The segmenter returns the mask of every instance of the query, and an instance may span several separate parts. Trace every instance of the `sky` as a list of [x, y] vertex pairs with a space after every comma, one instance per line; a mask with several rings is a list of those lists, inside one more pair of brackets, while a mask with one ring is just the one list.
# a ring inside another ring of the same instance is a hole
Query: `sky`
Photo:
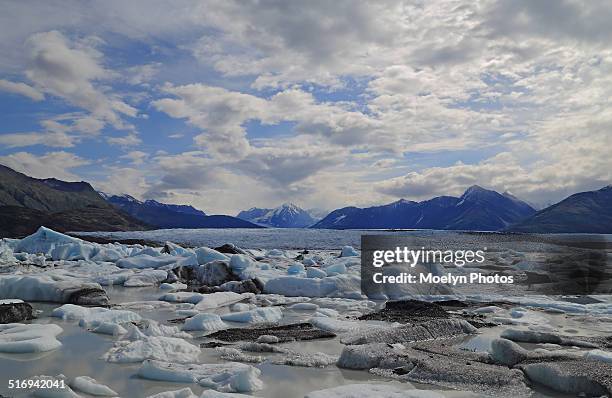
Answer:
[[279, 0], [143, 1], [3, 1], [0, 14], [0, 163], [37, 178], [53, 177], [73, 181], [87, 180], [98, 190], [170, 203], [191, 204], [207, 212], [231, 214], [252, 207], [274, 207], [284, 202], [328, 210], [349, 205], [364, 206], [386, 203], [399, 199], [421, 200], [440, 195], [459, 195], [472, 184], [513, 194], [540, 207], [558, 201], [575, 192], [597, 189], [612, 183], [612, 9], [607, 1], [529, 0], [503, 1], [283, 1]]

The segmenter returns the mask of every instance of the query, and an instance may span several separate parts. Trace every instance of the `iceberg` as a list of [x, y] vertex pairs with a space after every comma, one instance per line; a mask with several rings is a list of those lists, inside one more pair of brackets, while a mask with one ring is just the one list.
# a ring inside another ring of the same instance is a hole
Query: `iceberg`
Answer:
[[201, 247], [197, 249], [196, 248], [195, 252], [198, 264], [203, 265], [213, 261], [221, 260], [222, 261], [229, 261], [230, 259], [228, 256], [213, 249], [206, 247]]
[[50, 255], [53, 249], [58, 245], [67, 244], [82, 245], [87, 244], [80, 239], [63, 234], [41, 226], [35, 233], [20, 240], [13, 252], [22, 252], [34, 254], [43, 253], [41, 254]]
[[97, 305], [108, 305], [109, 301], [106, 293], [98, 283], [91, 283], [72, 277], [56, 274], [52, 275], [48, 274], [35, 274], [33, 275], [0, 275], [0, 299], [17, 298], [26, 301], [35, 301], [63, 303], [73, 302], [78, 304]]
[[360, 256], [360, 253], [351, 246], [344, 246], [341, 251], [341, 253], [340, 257], [351, 257]]
[[215, 314], [207, 313], [202, 313], [186, 320], [183, 326], [182, 330], [187, 331], [198, 331], [211, 332], [220, 330], [228, 328], [228, 325], [224, 323], [221, 319], [219, 315]]

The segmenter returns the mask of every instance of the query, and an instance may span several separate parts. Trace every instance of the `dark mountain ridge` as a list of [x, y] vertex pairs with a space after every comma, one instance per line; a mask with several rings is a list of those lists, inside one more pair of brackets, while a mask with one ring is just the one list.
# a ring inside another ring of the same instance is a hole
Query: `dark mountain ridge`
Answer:
[[389, 204], [367, 208], [347, 207], [333, 211], [322, 220], [315, 224], [312, 228], [351, 229], [426, 229], [495, 231], [506, 227], [535, 213], [534, 208], [510, 195], [501, 194], [475, 185], [467, 189], [461, 197], [442, 196], [419, 202], [402, 199]]
[[0, 237], [20, 237], [34, 232], [42, 225], [62, 232], [71, 231], [86, 231], [105, 230], [109, 231], [126, 230], [140, 230], [150, 228], [147, 224], [135, 219], [111, 206], [86, 182], [68, 182], [55, 179], [37, 179], [18, 172], [0, 164]]
[[109, 195], [103, 194], [104, 198], [111, 204], [141, 221], [159, 228], [167, 229], [172, 228], [259, 228], [261, 227], [252, 223], [235, 217], [224, 215], [207, 215], [202, 211], [191, 206], [185, 205], [164, 204], [153, 200], [140, 201], [128, 195]]
[[593, 233], [612, 234], [612, 184], [599, 190], [583, 192], [574, 194], [565, 199], [538, 212], [516, 224], [509, 227], [506, 231], [515, 232], [544, 233]]

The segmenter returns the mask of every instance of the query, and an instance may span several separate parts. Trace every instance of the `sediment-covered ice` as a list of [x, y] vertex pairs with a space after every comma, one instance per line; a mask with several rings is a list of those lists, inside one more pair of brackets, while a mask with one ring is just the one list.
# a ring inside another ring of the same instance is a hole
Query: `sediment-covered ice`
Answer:
[[612, 364], [612, 352], [600, 350], [592, 350], [585, 353], [584, 356], [587, 359], [600, 361]]
[[550, 343], [569, 346], [575, 346], [589, 348], [597, 348], [597, 345], [590, 342], [584, 341], [571, 337], [563, 336], [555, 333], [543, 332], [531, 330], [507, 329], [501, 333], [501, 337], [512, 341], [532, 343]]
[[90, 377], [86, 376], [79, 376], [74, 378], [70, 385], [74, 390], [80, 391], [90, 395], [97, 396], [112, 397], [116, 397], [119, 395], [117, 393], [107, 386], [99, 383], [98, 381]]
[[249, 392], [258, 390], [263, 388], [263, 383], [259, 378], [261, 371], [253, 366], [245, 364], [232, 362], [215, 364], [180, 364], [165, 362], [154, 360], [145, 360], [141, 366], [138, 373], [140, 377], [147, 379], [180, 383], [196, 383], [204, 387], [212, 388], [218, 391], [225, 392]]
[[62, 344], [55, 338], [64, 331], [62, 328], [53, 324], [5, 324], [0, 326], [0, 352], [7, 353], [34, 353], [50, 351], [59, 348]]
[[308, 320], [311, 324], [319, 329], [339, 334], [343, 333], [354, 332], [360, 330], [370, 330], [370, 331], [389, 328], [392, 325], [379, 322], [376, 323], [353, 320], [345, 320], [337, 319], [325, 316], [324, 317], [316, 316]]
[[387, 343], [395, 343], [412, 342], [476, 333], [477, 329], [466, 321], [461, 319], [436, 319], [413, 325], [405, 325], [374, 330], [356, 331], [344, 337], [341, 341], [345, 344]]
[[374, 368], [391, 369], [406, 366], [411, 364], [411, 356], [400, 346], [394, 346], [384, 343], [378, 343], [374, 344], [369, 344], [350, 346], [346, 346], [343, 350], [337, 363], [338, 367], [349, 369], [358, 369], [362, 370]]
[[609, 379], [612, 372], [612, 366], [603, 362], [593, 361], [586, 363], [578, 361], [559, 361], [555, 362], [535, 363], [520, 366], [528, 378], [533, 381], [544, 385], [562, 393], [589, 396], [609, 396], [612, 392], [612, 380]]

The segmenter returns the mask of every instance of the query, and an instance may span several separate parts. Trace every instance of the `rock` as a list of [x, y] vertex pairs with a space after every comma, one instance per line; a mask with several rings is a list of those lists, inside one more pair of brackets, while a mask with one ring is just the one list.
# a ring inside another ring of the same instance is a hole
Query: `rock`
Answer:
[[34, 319], [32, 306], [31, 305], [20, 300], [16, 300], [12, 302], [6, 299], [4, 304], [0, 299], [0, 324], [19, 323], [28, 320]]
[[75, 291], [71, 293], [68, 297], [67, 303], [72, 304], [90, 306], [107, 306], [111, 303], [107, 295], [106, 291], [100, 288], [84, 288]]
[[231, 271], [229, 265], [229, 261], [225, 260], [214, 260], [199, 267], [197, 273], [197, 280], [201, 283], [208, 286], [218, 286], [230, 281], [238, 280]]
[[450, 314], [443, 308], [439, 305], [435, 303], [416, 300], [407, 300], [403, 301], [390, 301], [385, 304], [385, 308], [377, 312], [366, 314], [359, 317], [360, 320], [381, 320], [391, 322], [398, 322], [402, 323], [424, 321], [434, 318], [449, 318]]
[[244, 250], [239, 248], [233, 244], [229, 243], [231, 244], [225, 244], [221, 246], [215, 248], [213, 249], [221, 253], [230, 254], [247, 254]]
[[218, 288], [222, 291], [231, 291], [237, 293], [251, 293], [258, 294], [262, 293], [264, 286], [262, 282], [259, 279], [255, 278], [253, 279], [238, 281], [230, 281], [223, 284]]

